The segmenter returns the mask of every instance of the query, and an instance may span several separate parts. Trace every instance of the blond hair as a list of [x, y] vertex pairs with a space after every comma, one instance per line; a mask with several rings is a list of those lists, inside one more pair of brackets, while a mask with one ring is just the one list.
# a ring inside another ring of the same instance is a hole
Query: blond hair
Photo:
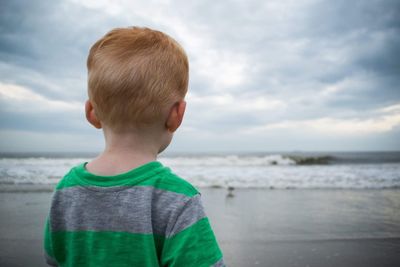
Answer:
[[117, 28], [112, 30], [94, 44], [91, 48], [87, 59], [88, 77], [88, 90], [89, 98], [94, 107], [96, 115], [101, 122], [117, 130], [133, 126], [137, 127], [154, 123], [160, 120], [164, 115], [166, 107], [179, 99], [183, 99], [187, 91], [188, 84], [189, 68], [187, 56], [182, 47], [172, 38], [162, 32], [143, 27], [129, 27], [127, 28]]

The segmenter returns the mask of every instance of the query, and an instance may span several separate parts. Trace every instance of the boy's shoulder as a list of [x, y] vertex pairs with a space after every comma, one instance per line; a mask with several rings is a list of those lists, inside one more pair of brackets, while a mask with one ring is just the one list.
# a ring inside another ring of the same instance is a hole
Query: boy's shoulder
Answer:
[[153, 177], [153, 179], [150, 179], [146, 182], [152, 183], [155, 188], [163, 190], [170, 191], [188, 196], [188, 197], [192, 197], [200, 193], [198, 189], [188, 181], [184, 179], [177, 174], [169, 167], [163, 166], [163, 170]]
[[77, 182], [72, 179], [71, 180], [71, 176], [73, 176], [74, 170], [76, 167], [77, 166], [72, 166], [68, 171], [60, 180], [56, 185], [55, 188], [56, 191], [61, 190], [61, 189], [70, 187], [77, 186], [78, 184]]

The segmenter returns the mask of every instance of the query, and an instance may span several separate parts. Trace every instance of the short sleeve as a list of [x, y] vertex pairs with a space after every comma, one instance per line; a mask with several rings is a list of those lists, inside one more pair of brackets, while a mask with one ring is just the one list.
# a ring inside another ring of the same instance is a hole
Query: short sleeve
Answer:
[[194, 266], [198, 267], [221, 266], [225, 266], [223, 260], [223, 256], [216, 239], [208, 218], [205, 213], [203, 205], [201, 201], [201, 195], [198, 193], [187, 201], [182, 208], [173, 226], [167, 231], [167, 235], [164, 244], [161, 260], [161, 266], [176, 267], [187, 267]]

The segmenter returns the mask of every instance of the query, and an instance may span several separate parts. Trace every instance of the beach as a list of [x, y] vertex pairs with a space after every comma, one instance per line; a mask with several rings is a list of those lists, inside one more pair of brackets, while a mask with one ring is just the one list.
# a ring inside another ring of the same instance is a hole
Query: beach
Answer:
[[[400, 189], [366, 189], [362, 190], [352, 189], [326, 189], [316, 190], [298, 189], [294, 190], [248, 189], [242, 188], [233, 190], [233, 197], [227, 196], [227, 190], [223, 188], [199, 188], [207, 214], [224, 255], [227, 266], [336, 266], [353, 267], [400, 266]], [[11, 186], [3, 186], [0, 195], [0, 266], [45, 266], [42, 254], [42, 239], [43, 225], [49, 208], [51, 193], [48, 189]]]
[[234, 197], [227, 198], [220, 190], [205, 190], [205, 204], [222, 247], [228, 266], [360, 266], [400, 266], [400, 190], [277, 190], [243, 189], [234, 191]]

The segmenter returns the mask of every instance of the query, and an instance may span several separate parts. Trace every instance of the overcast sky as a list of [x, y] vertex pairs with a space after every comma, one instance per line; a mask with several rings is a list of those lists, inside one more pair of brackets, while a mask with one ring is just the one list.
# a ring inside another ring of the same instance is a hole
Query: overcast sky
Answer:
[[180, 42], [188, 53], [190, 64], [190, 79], [187, 110], [184, 122], [169, 150], [190, 152], [203, 151], [286, 151], [299, 150], [310, 151], [333, 150], [400, 150], [400, 0], [381, 0], [334, 0], [213, 1], [209, 0], [195, 1], [70, 0], [10, 1], [0, 1], [0, 151], [100, 151], [103, 147], [102, 132], [89, 126], [84, 117], [84, 102], [87, 98], [86, 75], [86, 59], [90, 46], [112, 28], [135, 25], [151, 27], [165, 32]]

